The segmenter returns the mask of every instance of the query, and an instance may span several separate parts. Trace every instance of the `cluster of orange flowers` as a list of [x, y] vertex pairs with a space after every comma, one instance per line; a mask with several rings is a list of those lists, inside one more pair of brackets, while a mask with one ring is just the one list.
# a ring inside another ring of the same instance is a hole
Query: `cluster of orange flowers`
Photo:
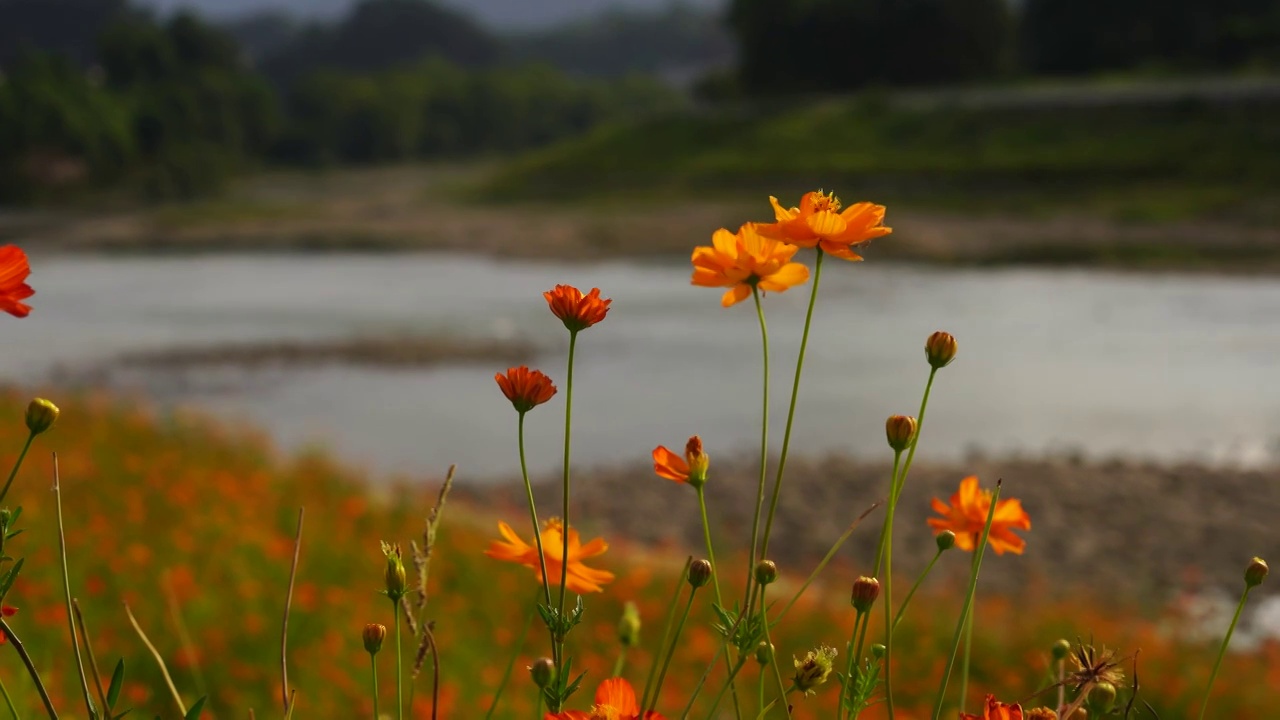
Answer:
[[867, 202], [857, 203], [842, 211], [840, 201], [835, 195], [818, 191], [805, 193], [798, 207], [785, 209], [774, 196], [770, 198], [775, 214], [775, 223], [745, 223], [736, 234], [721, 228], [713, 234], [711, 246], [697, 247], [692, 254], [693, 271], [692, 284], [707, 287], [728, 287], [721, 304], [727, 307], [747, 299], [756, 291], [784, 291], [807, 281], [810, 273], [806, 265], [791, 261], [799, 248], [816, 248], [820, 252], [851, 261], [863, 260], [851, 249], [892, 232], [883, 223], [886, 207]]

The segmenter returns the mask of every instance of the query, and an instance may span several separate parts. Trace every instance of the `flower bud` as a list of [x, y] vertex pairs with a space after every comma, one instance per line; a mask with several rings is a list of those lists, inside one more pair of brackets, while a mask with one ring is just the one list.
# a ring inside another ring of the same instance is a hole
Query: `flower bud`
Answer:
[[1048, 707], [1038, 707], [1028, 711], [1024, 720], [1058, 720], [1058, 716], [1056, 711]]
[[381, 648], [387, 632], [387, 628], [383, 625], [374, 623], [366, 625], [363, 631], [362, 636], [363, 644], [366, 651], [372, 655], [378, 653]]
[[36, 398], [29, 403], [25, 415], [25, 422], [29, 431], [33, 436], [44, 432], [50, 428], [58, 418], [60, 412], [58, 407], [48, 399]]
[[757, 646], [754, 653], [755, 659], [761, 666], [767, 665], [772, 662], [774, 655], [774, 649], [773, 645], [764, 641], [760, 641]]
[[777, 579], [778, 573], [776, 564], [770, 560], [762, 560], [754, 567], [754, 577], [757, 583], [763, 586], [771, 584]]
[[1069, 641], [1065, 639], [1059, 639], [1051, 646], [1051, 651], [1053, 659], [1059, 661], [1065, 659], [1071, 650], [1071, 645]]
[[886, 421], [886, 435], [889, 446], [896, 451], [903, 451], [909, 447], [917, 432], [918, 424], [915, 418], [903, 415], [892, 415]]
[[927, 340], [925, 348], [928, 362], [935, 369], [939, 369], [951, 363], [956, 356], [958, 348], [956, 339], [951, 334], [941, 331], [932, 334]]
[[956, 542], [956, 536], [954, 532], [950, 530], [944, 530], [935, 537], [936, 546], [940, 552], [948, 550], [954, 547]]
[[851, 603], [855, 610], [860, 614], [868, 612], [873, 605], [880, 592], [880, 584], [877, 578], [862, 576], [854, 581], [851, 594]]
[[1068, 717], [1063, 720], [1087, 720], [1089, 716], [1087, 709], [1083, 707], [1079, 707]]
[[382, 548], [387, 561], [384, 576], [386, 595], [394, 602], [399, 602], [407, 590], [407, 575], [402, 559], [401, 547], [397, 544], [393, 545], [383, 542]]
[[1247, 568], [1244, 575], [1245, 580], [1247, 587], [1251, 588], [1260, 585], [1265, 579], [1269, 571], [1267, 563], [1262, 558], [1254, 557]]
[[1116, 701], [1117, 689], [1112, 683], [1103, 681], [1095, 684], [1090, 690], [1088, 700], [1091, 705], [1103, 713], [1109, 711]]
[[882, 659], [886, 652], [886, 646], [881, 643], [875, 643], [871, 645], [870, 650], [873, 657], [877, 659]]
[[826, 682], [832, 672], [834, 659], [838, 652], [832, 647], [821, 646], [815, 650], [809, 651], [804, 659], [794, 659], [795, 671], [793, 678], [794, 687], [807, 695], [811, 695], [816, 692], [816, 688]]
[[628, 601], [624, 606], [623, 613], [618, 626], [618, 636], [621, 646], [630, 648], [638, 646], [640, 641], [641, 617], [637, 605], [633, 602]]
[[687, 579], [690, 585], [694, 588], [699, 588], [705, 585], [711, 578], [713, 573], [713, 569], [710, 562], [704, 559], [700, 559], [692, 562], [688, 570]]
[[697, 436], [691, 436], [687, 442], [685, 455], [689, 470], [687, 483], [695, 488], [699, 488], [706, 484], [709, 465], [709, 456], [704, 452], [701, 439]]
[[545, 688], [553, 681], [555, 674], [555, 667], [553, 659], [542, 657], [535, 661], [529, 668], [530, 674], [536, 686], [540, 688]]

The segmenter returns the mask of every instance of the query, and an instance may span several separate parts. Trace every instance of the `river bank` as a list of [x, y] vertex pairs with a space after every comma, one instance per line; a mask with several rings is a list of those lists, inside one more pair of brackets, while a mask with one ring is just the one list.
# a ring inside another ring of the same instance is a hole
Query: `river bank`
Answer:
[[[902, 496], [895, 525], [895, 569], [899, 578], [914, 579], [936, 550], [926, 523], [931, 496], [947, 501], [965, 475], [977, 474], [987, 488], [1004, 479], [1003, 497], [1020, 499], [1032, 520], [1024, 556], [988, 554], [982, 569], [982, 589], [1015, 595], [1032, 587], [1089, 590], [1091, 595], [1166, 600], [1176, 591], [1238, 591], [1243, 570], [1253, 556], [1280, 557], [1280, 539], [1273, 527], [1280, 510], [1280, 467], [1250, 470], [1125, 461], [1090, 462], [1071, 457], [977, 458], [961, 463], [916, 462]], [[790, 459], [768, 556], [791, 573], [806, 575], [853, 520], [885, 496], [889, 465], [840, 455]], [[656, 477], [648, 467], [579, 468], [574, 475], [571, 510], [588, 538], [600, 535], [669, 546], [701, 557], [705, 553], [696, 497], [691, 488]], [[706, 492], [719, 555], [728, 556], [746, 544], [759, 475], [751, 461], [716, 457]], [[488, 507], [505, 506], [502, 516], [527, 535], [527, 513], [519, 480], [509, 480], [495, 487], [460, 483], [458, 493]], [[882, 507], [871, 514], [840, 551], [837, 561], [854, 573], [868, 573], [867, 560], [873, 555], [883, 515]], [[559, 514], [559, 478], [547, 476], [536, 480], [535, 495], [543, 518]], [[959, 581], [967, 572], [969, 554], [954, 550], [940, 562], [934, 582]]]
[[[573, 261], [685, 256], [694, 245], [707, 242], [712, 230], [752, 219], [768, 221], [770, 212], [765, 195], [726, 200], [723, 194], [713, 197], [647, 198], [512, 204], [463, 200], [466, 188], [490, 171], [484, 166], [446, 167], [416, 166], [309, 173], [271, 173], [241, 180], [224, 198], [144, 208], [102, 199], [75, 207], [0, 213], [0, 241], [47, 250], [143, 253], [329, 251], [442, 251], [521, 259]], [[1051, 209], [1013, 197], [999, 210], [962, 211], [945, 203], [890, 204], [888, 220], [896, 232], [868, 249], [868, 258], [954, 266], [1028, 265], [1261, 274], [1280, 272], [1280, 227], [1224, 216], [1212, 218], [1132, 219], [1120, 211]]]

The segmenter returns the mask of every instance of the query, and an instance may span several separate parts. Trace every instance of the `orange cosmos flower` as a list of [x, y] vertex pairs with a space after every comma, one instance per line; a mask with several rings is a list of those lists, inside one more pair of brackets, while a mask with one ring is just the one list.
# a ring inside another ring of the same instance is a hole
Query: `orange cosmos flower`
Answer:
[[703, 450], [702, 442], [698, 436], [693, 436], [687, 441], [684, 459], [664, 446], [659, 446], [653, 450], [652, 454], [655, 473], [659, 476], [680, 483], [687, 483], [697, 488], [705, 484], [709, 465], [709, 458]]
[[794, 246], [763, 237], [753, 223], [742, 225], [736, 235], [723, 228], [716, 231], [712, 236], [713, 245], [696, 247], [692, 253], [693, 273], [691, 283], [698, 286], [731, 288], [722, 296], [722, 306], [728, 307], [750, 297], [754, 287], [764, 291], [782, 292], [789, 288], [806, 282], [810, 272], [803, 264], [790, 261], [798, 249]]
[[806, 248], [819, 247], [826, 253], [849, 261], [859, 261], [864, 258], [852, 251], [851, 247], [866, 243], [873, 239], [891, 233], [892, 229], [882, 225], [886, 207], [868, 202], [857, 203], [841, 211], [841, 202], [835, 195], [817, 191], [807, 193], [802, 197], [800, 206], [787, 209], [781, 206], [776, 198], [771, 196], [770, 201], [774, 209], [776, 223], [760, 225], [759, 232], [764, 236]]
[[[935, 497], [932, 501], [932, 508], [944, 518], [929, 518], [927, 522], [937, 535], [948, 529], [956, 534], [956, 546], [963, 550], [973, 550], [983, 530], [991, 506], [992, 492], [980, 489], [977, 476], [969, 476], [962, 480], [958, 491], [952, 495], [950, 506]], [[1013, 529], [1031, 530], [1031, 521], [1018, 499], [1008, 499], [997, 502], [988, 539], [991, 547], [998, 555], [1007, 551], [1021, 555], [1025, 546], [1025, 540], [1012, 532]]]
[[982, 716], [960, 712], [960, 720], [1024, 720], [1024, 714], [1019, 704], [1007, 704], [997, 701], [993, 695], [986, 695], [984, 710]]
[[[543, 720], [639, 720], [641, 711], [633, 688], [627, 680], [615, 677], [603, 680], [597, 688], [594, 699], [594, 706], [590, 712], [570, 710], [557, 713], [547, 713]], [[664, 716], [654, 711], [650, 711], [644, 714], [644, 720], [665, 720]]]
[[543, 293], [554, 315], [562, 320], [566, 328], [573, 332], [578, 332], [599, 322], [604, 319], [612, 299], [601, 299], [599, 288], [594, 288], [586, 295], [576, 288], [568, 285], [558, 285], [552, 290]]
[[[581, 594], [589, 592], [601, 592], [604, 585], [615, 578], [612, 573], [587, 567], [582, 560], [603, 554], [609, 548], [603, 539], [597, 538], [582, 546], [577, 530], [568, 528], [568, 566], [566, 586], [568, 590]], [[541, 568], [536, 545], [526, 543], [505, 523], [499, 522], [499, 530], [504, 540], [492, 541], [485, 554], [496, 559], [522, 564], [532, 569], [542, 583]], [[558, 584], [562, 569], [564, 539], [561, 520], [553, 518], [545, 522], [541, 535], [547, 570], [553, 581]]]
[[546, 402], [555, 395], [556, 389], [549, 377], [537, 370], [530, 370], [526, 365], [509, 369], [505, 375], [501, 373], [495, 374], [495, 379], [503, 393], [519, 413], [526, 413], [534, 407]]
[[0, 309], [17, 317], [26, 317], [32, 308], [21, 301], [34, 295], [34, 290], [24, 282], [30, 273], [27, 257], [23, 250], [14, 245], [6, 245], [0, 248]]

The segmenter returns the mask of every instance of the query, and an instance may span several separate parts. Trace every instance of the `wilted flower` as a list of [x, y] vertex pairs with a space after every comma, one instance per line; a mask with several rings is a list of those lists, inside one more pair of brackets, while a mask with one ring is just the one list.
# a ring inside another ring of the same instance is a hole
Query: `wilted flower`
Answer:
[[807, 695], [811, 695], [816, 692], [816, 688], [826, 682], [832, 671], [837, 652], [833, 647], [822, 646], [808, 652], [804, 659], [794, 658], [795, 672], [793, 679], [794, 687]]
[[686, 483], [698, 489], [706, 483], [709, 466], [709, 457], [703, 450], [702, 442], [698, 436], [693, 436], [687, 441], [684, 458], [682, 458], [664, 446], [659, 446], [653, 450], [652, 455], [655, 474], [659, 476], [677, 482]]
[[[615, 578], [612, 573], [587, 567], [582, 561], [603, 554], [609, 546], [603, 539], [597, 538], [582, 546], [577, 530], [568, 528], [569, 549], [566, 588], [576, 593], [599, 592], [603, 590], [602, 586]], [[537, 547], [524, 542], [508, 524], [499, 521], [499, 530], [504, 540], [492, 542], [485, 554], [496, 559], [522, 564], [532, 569], [543, 583]], [[562, 571], [564, 535], [561, 521], [555, 517], [545, 522], [541, 537], [547, 571], [554, 583], [558, 584]]]
[[1100, 649], [1079, 642], [1072, 650], [1070, 657], [1075, 671], [1066, 676], [1066, 683], [1073, 685], [1077, 692], [1086, 686], [1103, 682], [1118, 685], [1124, 678], [1123, 672], [1120, 668], [1120, 661], [1116, 660], [1114, 651], [1109, 650], [1104, 646]]
[[[958, 491], [952, 495], [950, 505], [935, 497], [932, 501], [932, 508], [944, 518], [928, 518], [928, 524], [937, 534], [950, 529], [956, 534], [956, 546], [963, 550], [973, 550], [982, 534], [991, 505], [992, 492], [980, 489], [977, 476], [969, 476], [962, 480]], [[997, 504], [988, 538], [991, 548], [999, 555], [1007, 551], [1021, 555], [1025, 546], [1025, 540], [1013, 533], [1012, 529], [1030, 530], [1031, 524], [1030, 519], [1017, 499], [1002, 499]]]
[[811, 248], [816, 247], [833, 256], [852, 261], [863, 259], [850, 249], [893, 231], [882, 224], [886, 207], [868, 202], [857, 203], [841, 211], [841, 201], [834, 195], [816, 191], [803, 195], [799, 207], [784, 208], [775, 197], [769, 197], [775, 213], [776, 223], [759, 225], [759, 231], [763, 236], [801, 247]]
[[594, 288], [586, 295], [576, 288], [568, 285], [558, 285], [550, 291], [544, 292], [544, 296], [553, 314], [561, 320], [567, 329], [573, 332], [581, 331], [603, 320], [607, 313], [612, 300], [600, 298], [600, 288]]
[[696, 247], [692, 254], [693, 272], [691, 282], [695, 286], [729, 288], [722, 297], [722, 306], [727, 307], [751, 297], [753, 288], [763, 291], [781, 292], [808, 281], [809, 271], [805, 265], [790, 260], [798, 250], [795, 246], [765, 238], [758, 234], [754, 225], [746, 223], [734, 234], [723, 228], [716, 231], [712, 238], [713, 245]]

